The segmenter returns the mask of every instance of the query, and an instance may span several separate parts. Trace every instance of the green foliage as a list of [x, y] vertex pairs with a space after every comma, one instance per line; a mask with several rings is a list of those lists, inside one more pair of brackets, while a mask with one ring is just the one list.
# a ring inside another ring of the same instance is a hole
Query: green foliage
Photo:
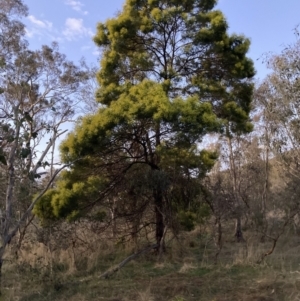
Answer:
[[183, 230], [187, 231], [191, 231], [194, 230], [196, 222], [196, 214], [192, 212], [188, 211], [180, 211], [178, 214], [178, 220]]
[[41, 200], [35, 205], [33, 212], [42, 219], [46, 220], [49, 219], [66, 218], [71, 221], [79, 217], [81, 212], [79, 210], [81, 205], [86, 203], [92, 198], [96, 196], [98, 192], [104, 184], [103, 178], [96, 176], [90, 176], [83, 181], [76, 180], [76, 176], [68, 171], [64, 171], [62, 175], [63, 180], [59, 181], [57, 189], [52, 189], [48, 190]]
[[[198, 179], [203, 177], [213, 166], [217, 158], [217, 153], [200, 149], [199, 145], [206, 134], [220, 132], [229, 127], [231, 131], [247, 132], [251, 130], [249, 115], [252, 91], [253, 63], [246, 56], [249, 46], [249, 40], [241, 36], [227, 34], [227, 23], [221, 11], [213, 10], [216, 0], [127, 0], [121, 13], [103, 23], [99, 23], [94, 40], [103, 51], [100, 70], [97, 75], [99, 86], [96, 99], [102, 106], [96, 114], [84, 117], [73, 131], [61, 145], [61, 156], [66, 163], [82, 158], [72, 165], [71, 171], [62, 175], [54, 194], [41, 200], [40, 204], [48, 203], [45, 208], [52, 207], [52, 214], [57, 217], [76, 216], [80, 209], [96, 202], [104, 203], [111, 197], [118, 199], [124, 212], [131, 210], [136, 211], [141, 204], [155, 205], [161, 217], [173, 210], [188, 230], [192, 230], [197, 217], [190, 212], [185, 212], [189, 206], [202, 207], [197, 202], [200, 191]], [[43, 216], [43, 210], [38, 210], [38, 215]], [[144, 209], [139, 210], [140, 217]]]
[[52, 189], [50, 190], [48, 190], [46, 194], [42, 197], [44, 198], [38, 202], [35, 206], [33, 210], [33, 213], [38, 216], [42, 216], [45, 219], [52, 220], [50, 219], [55, 219], [55, 214], [54, 216], [53, 209], [51, 203], [52, 197], [56, 196], [56, 191]]
[[[180, 95], [197, 95], [197, 99], [214, 102], [217, 115], [240, 125], [248, 121], [253, 85], [247, 80], [254, 75], [253, 63], [245, 56], [249, 48], [250, 43], [248, 39], [237, 35], [228, 36], [226, 32], [227, 28], [226, 20], [220, 11], [212, 10], [216, 1], [190, 1], [186, 3], [175, 1], [145, 1], [127, 1], [122, 12], [115, 18], [99, 24], [95, 42], [105, 50], [98, 75], [100, 88], [97, 94], [98, 101], [104, 104], [108, 104], [117, 99], [130, 85], [135, 84], [145, 78], [157, 78], [163, 85], [168, 95], [172, 97]], [[231, 108], [225, 105], [229, 102], [234, 102], [238, 108]]]

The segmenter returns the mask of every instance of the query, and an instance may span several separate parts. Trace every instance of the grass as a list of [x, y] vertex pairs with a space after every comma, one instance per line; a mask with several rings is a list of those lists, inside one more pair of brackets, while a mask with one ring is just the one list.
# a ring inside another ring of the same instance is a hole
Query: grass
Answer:
[[155, 255], [151, 253], [142, 255], [129, 263], [109, 279], [100, 279], [99, 275], [109, 268], [117, 264], [130, 254], [129, 250], [121, 249], [101, 251], [101, 255], [97, 254], [85, 254], [77, 263], [77, 269], [71, 269], [71, 262], [62, 262], [56, 258], [53, 263], [51, 272], [49, 267], [40, 268], [24, 263], [7, 267], [4, 274], [3, 283], [3, 295], [0, 300], [29, 301], [87, 301], [91, 300], [96, 301], [202, 301], [279, 301], [300, 300], [300, 247], [298, 243], [298, 237], [289, 235], [279, 243], [274, 253], [270, 256], [260, 265], [256, 264], [257, 257], [269, 248], [269, 242], [261, 243], [248, 239], [246, 244], [237, 244], [227, 239], [216, 264], [213, 256], [216, 250], [212, 240], [196, 232], [181, 236], [180, 245], [174, 241], [167, 246], [167, 253], [159, 262]]

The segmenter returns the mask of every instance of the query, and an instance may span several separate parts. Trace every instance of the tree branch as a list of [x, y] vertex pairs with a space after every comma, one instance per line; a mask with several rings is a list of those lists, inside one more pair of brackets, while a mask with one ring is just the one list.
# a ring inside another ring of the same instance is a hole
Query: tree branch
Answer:
[[104, 273], [99, 276], [99, 278], [103, 278], [106, 279], [113, 275], [114, 273], [118, 271], [129, 262], [137, 257], [142, 254], [150, 251], [159, 247], [159, 245], [158, 244], [154, 244], [152, 245], [147, 247], [131, 255], [125, 259], [119, 264], [113, 268], [112, 268], [108, 270]]

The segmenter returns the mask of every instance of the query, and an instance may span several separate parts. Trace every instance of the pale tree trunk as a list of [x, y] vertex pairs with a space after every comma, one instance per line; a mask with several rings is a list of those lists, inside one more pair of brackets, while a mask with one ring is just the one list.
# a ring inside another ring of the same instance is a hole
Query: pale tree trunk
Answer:
[[265, 152], [265, 171], [264, 169], [265, 175], [264, 185], [263, 189], [261, 207], [262, 225], [262, 233], [261, 242], [264, 242], [267, 233], [268, 227], [268, 222], [266, 216], [266, 207], [268, 202], [269, 190], [269, 153], [270, 147], [269, 142], [270, 144], [268, 129], [267, 130], [268, 125], [266, 125], [265, 128], [265, 140], [266, 138], [265, 147], [266, 147]]
[[15, 159], [19, 140], [21, 124], [18, 117], [19, 106], [14, 108], [14, 115], [16, 126], [14, 141], [9, 153], [7, 171], [8, 171], [7, 176], [8, 177], [7, 184], [5, 203], [5, 213], [2, 218], [1, 227], [1, 235], [0, 258], [0, 295], [2, 292], [2, 274], [3, 258], [6, 246], [10, 242], [11, 238], [9, 235], [9, 231], [11, 226], [12, 216], [13, 195], [14, 191], [15, 183]]
[[236, 164], [233, 152], [232, 140], [229, 133], [227, 137], [228, 144], [229, 148], [229, 152], [230, 170], [232, 182], [233, 193], [235, 205], [235, 213], [234, 211], [236, 223], [235, 224], [235, 234], [236, 242], [244, 242], [244, 238], [243, 236], [241, 218], [242, 218], [241, 205], [240, 195], [239, 195], [237, 179], [237, 173]]
[[222, 235], [223, 237], [222, 226], [221, 218], [222, 217], [218, 216], [215, 221], [215, 223], [217, 227], [217, 235], [215, 241], [215, 243], [217, 247], [217, 251], [215, 255], [215, 263], [219, 262], [218, 261], [218, 258], [221, 252], [223, 245], [223, 240]]
[[18, 117], [18, 113], [19, 107], [16, 107], [15, 110], [14, 114], [16, 126], [16, 131], [14, 139], [14, 142], [11, 148], [8, 159], [8, 168], [7, 166], [8, 173], [8, 177], [6, 194], [5, 205], [6, 210], [5, 211], [4, 222], [2, 225], [2, 246], [5, 246], [5, 241], [8, 234], [12, 217], [13, 194], [15, 185], [15, 159], [19, 141], [20, 132], [21, 124]]
[[[56, 171], [53, 174], [44, 189], [40, 193], [32, 202], [28, 207], [26, 211], [20, 216], [20, 220], [14, 225], [12, 223], [13, 217], [13, 213], [12, 211], [14, 199], [15, 179], [15, 163], [17, 152], [18, 145], [19, 141], [20, 130], [21, 124], [16, 121], [16, 129], [15, 140], [11, 148], [8, 159], [8, 177], [5, 203], [6, 209], [4, 214], [1, 218], [1, 234], [0, 257], [0, 295], [1, 293], [2, 284], [1, 282], [2, 274], [3, 258], [7, 245], [10, 243], [11, 239], [15, 237], [18, 232], [20, 228], [26, 221], [30, 215], [32, 210], [34, 206], [47, 191], [51, 186], [58, 173], [65, 168], [71, 164], [66, 164]], [[59, 134], [54, 133], [51, 142], [49, 143], [39, 159], [39, 162], [42, 162], [55, 140], [66, 131]], [[31, 172], [34, 174], [36, 173], [39, 166], [37, 163]], [[15, 119], [18, 120], [18, 110], [16, 107], [15, 112]]]
[[117, 234], [117, 230], [116, 217], [116, 201], [114, 197], [113, 199], [113, 203], [110, 209], [112, 224], [112, 233], [113, 239], [115, 239]]
[[[9, 244], [12, 238], [14, 238], [21, 226], [26, 220], [30, 215], [32, 210], [35, 205], [42, 197], [48, 190], [58, 174], [64, 169], [74, 163], [70, 163], [70, 164], [63, 165], [62, 167], [55, 172], [49, 181], [46, 186], [32, 202], [25, 212], [23, 214], [21, 218], [17, 223], [17, 224], [13, 226], [11, 225], [10, 229], [8, 229], [6, 235], [2, 235], [2, 244], [0, 247], [0, 281], [1, 281], [2, 273], [3, 259], [7, 245]], [[0, 282], [0, 295], [1, 293], [1, 288], [2, 283]], [[6, 224], [5, 221], [4, 224]]]
[[[50, 179], [53, 175], [54, 171], [54, 159], [56, 140], [55, 142], [56, 139], [55, 139], [52, 144], [51, 157], [50, 172]], [[56, 130], [54, 130], [54, 134], [56, 137]], [[52, 183], [51, 186], [52, 189], [54, 184], [54, 183]]]

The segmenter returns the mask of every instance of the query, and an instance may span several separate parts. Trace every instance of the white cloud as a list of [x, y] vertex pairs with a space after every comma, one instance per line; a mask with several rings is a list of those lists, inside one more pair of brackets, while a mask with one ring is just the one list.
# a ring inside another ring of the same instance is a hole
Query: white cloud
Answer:
[[40, 20], [35, 17], [36, 16], [30, 15], [28, 17], [29, 21], [37, 27], [41, 28], [45, 28], [50, 29], [52, 28], [52, 22], [50, 22], [46, 20]]
[[92, 53], [94, 56], [100, 57], [101, 53], [99, 49], [97, 48], [95, 48]]
[[57, 30], [53, 29], [50, 30], [42, 28], [42, 29], [34, 27], [30, 28], [26, 27], [25, 30], [26, 35], [29, 39], [33, 38], [43, 42], [44, 44], [46, 39], [50, 42], [54, 41], [58, 42], [62, 42], [64, 41], [59, 34], [59, 33]]
[[34, 35], [34, 31], [27, 28], [25, 28], [25, 32], [27, 37], [32, 38]]
[[87, 11], [83, 11], [84, 4], [79, 1], [73, 0], [65, 0], [65, 4], [69, 6], [74, 10], [78, 12], [80, 12], [84, 14], [85, 15], [89, 14], [88, 13]]
[[51, 37], [54, 31], [53, 27], [53, 23], [47, 20], [43, 19], [39, 19], [33, 15], [29, 15], [27, 18], [29, 22], [27, 22], [28, 26], [26, 26], [25, 30], [27, 38], [39, 37], [41, 38], [47, 36], [52, 39]]
[[86, 28], [83, 24], [83, 19], [69, 18], [65, 20], [65, 28], [63, 31], [63, 35], [69, 40], [76, 40], [76, 39], [88, 36], [90, 37], [93, 36], [93, 33], [91, 29], [90, 28]]
[[66, 19], [64, 27], [62, 31], [57, 30], [53, 25], [52, 22], [43, 19], [39, 19], [32, 15], [27, 18], [29, 25], [25, 28], [26, 32], [26, 36], [29, 38], [37, 38], [42, 39], [46, 37], [50, 40], [53, 41], [53, 40], [62, 42], [65, 40], [72, 41], [87, 37], [90, 39], [94, 34], [91, 28], [85, 27], [84, 24], [83, 19], [79, 18], [68, 18]]
[[91, 49], [93, 47], [90, 45], [85, 45], [81, 47], [81, 51], [86, 51]]

